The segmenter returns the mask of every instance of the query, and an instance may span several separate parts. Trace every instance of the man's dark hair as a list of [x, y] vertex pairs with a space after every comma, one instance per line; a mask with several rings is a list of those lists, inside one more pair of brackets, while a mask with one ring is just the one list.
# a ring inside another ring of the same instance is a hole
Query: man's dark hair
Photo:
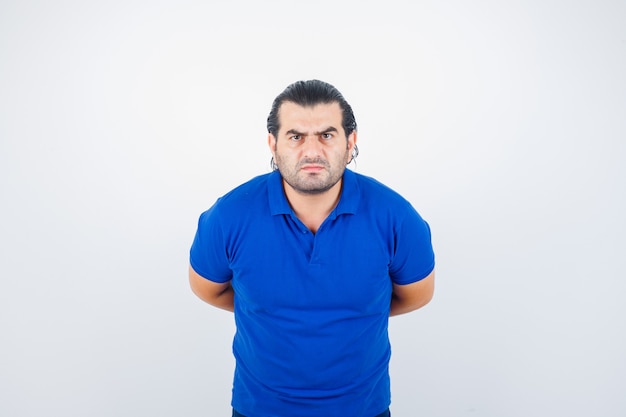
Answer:
[[355, 118], [351, 107], [339, 91], [332, 85], [322, 81], [316, 80], [309, 80], [305, 81], [298, 81], [290, 85], [280, 94], [275, 98], [269, 115], [267, 121], [267, 129], [276, 139], [280, 127], [278, 114], [281, 105], [285, 102], [292, 102], [301, 106], [311, 107], [320, 104], [325, 104], [338, 103], [343, 112], [342, 124], [346, 137], [351, 133], [357, 129]]

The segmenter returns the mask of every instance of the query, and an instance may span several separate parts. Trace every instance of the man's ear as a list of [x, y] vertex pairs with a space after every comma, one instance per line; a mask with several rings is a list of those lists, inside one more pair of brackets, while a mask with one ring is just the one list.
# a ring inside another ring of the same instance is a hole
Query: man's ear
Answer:
[[272, 154], [273, 156], [275, 151], [276, 145], [276, 139], [272, 133], [269, 133], [268, 136], [268, 145]]
[[351, 152], [352, 150], [356, 144], [357, 140], [357, 134], [356, 130], [353, 130], [348, 137], [348, 147]]
[[357, 132], [353, 130], [348, 136], [347, 141], [348, 155], [348, 159], [347, 163], [351, 162], [354, 149], [356, 145], [357, 139]]

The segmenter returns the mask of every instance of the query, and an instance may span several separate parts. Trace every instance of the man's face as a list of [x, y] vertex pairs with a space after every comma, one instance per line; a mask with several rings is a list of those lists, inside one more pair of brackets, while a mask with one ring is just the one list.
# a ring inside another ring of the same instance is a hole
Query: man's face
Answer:
[[342, 126], [342, 111], [338, 103], [320, 104], [310, 107], [304, 107], [291, 102], [284, 102], [279, 108], [279, 121], [280, 129], [276, 137], [269, 135], [268, 142], [276, 163], [285, 183], [296, 191], [303, 194], [320, 194], [330, 189], [340, 181], [346, 166], [350, 159], [356, 140], [356, 133], [352, 132], [347, 139]]

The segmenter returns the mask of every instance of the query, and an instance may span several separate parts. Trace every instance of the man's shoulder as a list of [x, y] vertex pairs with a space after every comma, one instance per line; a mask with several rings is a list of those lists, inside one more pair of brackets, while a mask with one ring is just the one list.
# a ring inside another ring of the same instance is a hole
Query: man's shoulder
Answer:
[[263, 206], [267, 206], [268, 197], [268, 185], [270, 174], [264, 174], [255, 177], [237, 186], [220, 197], [217, 200], [211, 208], [205, 212], [205, 215], [217, 216], [222, 219], [240, 217], [246, 213], [258, 213]]
[[398, 192], [393, 189], [389, 186], [372, 177], [353, 172], [353, 174], [363, 197], [369, 200], [378, 201], [382, 203], [395, 203], [393, 202], [404, 204], [409, 202]]
[[253, 199], [267, 194], [268, 181], [271, 174], [270, 173], [257, 176], [237, 186], [219, 198], [218, 202], [225, 203], [235, 203], [240, 201]]

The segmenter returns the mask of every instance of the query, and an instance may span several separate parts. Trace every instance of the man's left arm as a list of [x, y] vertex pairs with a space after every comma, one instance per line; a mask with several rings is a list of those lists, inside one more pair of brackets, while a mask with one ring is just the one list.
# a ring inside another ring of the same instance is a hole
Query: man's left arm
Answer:
[[390, 309], [390, 316], [398, 315], [410, 312], [419, 309], [428, 303], [432, 299], [434, 291], [434, 280], [435, 274], [434, 269], [428, 276], [416, 282], [404, 285], [393, 283], [392, 295]]

